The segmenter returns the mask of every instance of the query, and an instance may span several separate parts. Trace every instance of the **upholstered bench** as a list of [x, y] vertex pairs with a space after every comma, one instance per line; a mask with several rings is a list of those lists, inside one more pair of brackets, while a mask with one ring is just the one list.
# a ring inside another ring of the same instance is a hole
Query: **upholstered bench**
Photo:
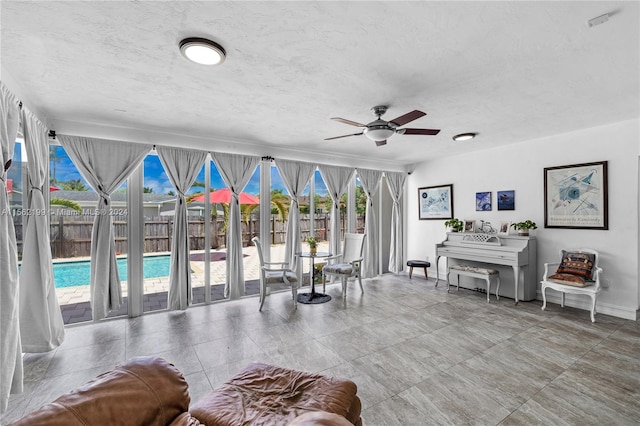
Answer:
[[414, 266], [415, 267], [422, 268], [424, 269], [425, 279], [428, 279], [427, 270], [428, 267], [430, 267], [430, 262], [426, 261], [418, 260], [409, 260], [408, 262], [407, 260], [407, 265], [410, 269], [409, 270], [409, 278], [411, 279]]
[[457, 276], [456, 285], [458, 292], [459, 288], [459, 284], [460, 276], [465, 276], [482, 279], [486, 280], [486, 284], [487, 304], [490, 300], [490, 294], [491, 280], [494, 279], [498, 282], [495, 291], [496, 299], [499, 300], [499, 291], [500, 283], [499, 272], [494, 269], [483, 268], [464, 265], [451, 265], [447, 272], [447, 279], [448, 283], [447, 288], [449, 292], [450, 274], [453, 274]]

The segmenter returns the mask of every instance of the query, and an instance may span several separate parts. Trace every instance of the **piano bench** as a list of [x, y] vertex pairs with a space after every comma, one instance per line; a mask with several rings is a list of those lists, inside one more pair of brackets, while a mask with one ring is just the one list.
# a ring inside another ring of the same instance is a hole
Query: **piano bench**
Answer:
[[497, 301], [499, 298], [500, 279], [498, 270], [485, 268], [462, 265], [451, 265], [447, 272], [447, 290], [449, 292], [450, 274], [454, 274], [457, 275], [456, 286], [459, 291], [459, 282], [460, 276], [465, 276], [482, 279], [486, 280], [486, 284], [487, 304], [490, 300], [490, 295], [491, 279], [495, 278], [497, 282], [495, 293]]
[[428, 279], [427, 270], [428, 267], [430, 267], [430, 262], [426, 261], [418, 260], [409, 260], [408, 262], [407, 260], [407, 265], [410, 269], [409, 270], [409, 278], [411, 279], [414, 266], [415, 267], [422, 268], [424, 269], [425, 279]]

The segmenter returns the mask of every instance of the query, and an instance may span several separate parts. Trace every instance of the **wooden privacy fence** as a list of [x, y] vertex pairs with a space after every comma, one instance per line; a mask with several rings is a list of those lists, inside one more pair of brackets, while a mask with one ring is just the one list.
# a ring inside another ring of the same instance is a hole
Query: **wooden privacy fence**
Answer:
[[[51, 241], [52, 257], [57, 258], [66, 258], [90, 256], [91, 238], [93, 223], [93, 216], [53, 216], [51, 222]], [[145, 218], [144, 231], [144, 253], [170, 252], [173, 226], [173, 216]], [[205, 250], [205, 219], [201, 217], [190, 217], [188, 223], [188, 231], [191, 250]], [[127, 229], [128, 225], [126, 216], [114, 216], [112, 220], [114, 229], [116, 251], [123, 254], [127, 252]], [[211, 249], [226, 247], [226, 225], [223, 217], [217, 217], [211, 228]], [[272, 244], [284, 244], [286, 237], [287, 223], [280, 220], [278, 215], [271, 215], [270, 222], [270, 236]], [[328, 240], [330, 236], [330, 214], [315, 214], [315, 238], [321, 241]], [[259, 234], [259, 217], [252, 215], [248, 221], [242, 220], [243, 245], [247, 246], [252, 238]], [[310, 222], [310, 215], [300, 215], [302, 240], [309, 236]], [[364, 226], [364, 215], [358, 215], [356, 222], [356, 232], [363, 232]], [[22, 241], [22, 223], [15, 222], [19, 249]], [[341, 215], [340, 233], [344, 234], [346, 227], [346, 219]]]

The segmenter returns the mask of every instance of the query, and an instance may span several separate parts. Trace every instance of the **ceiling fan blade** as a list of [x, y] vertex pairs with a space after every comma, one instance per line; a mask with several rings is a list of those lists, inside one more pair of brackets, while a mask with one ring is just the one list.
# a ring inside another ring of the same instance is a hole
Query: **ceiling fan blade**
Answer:
[[407, 134], [426, 135], [437, 135], [440, 131], [440, 129], [422, 129], [410, 128], [407, 128], [403, 129], [399, 129], [403, 131], [402, 134]]
[[382, 146], [387, 144], [387, 140], [384, 140], [380, 141], [375, 141], [376, 146]]
[[337, 117], [333, 117], [330, 119], [337, 121], [342, 122], [342, 123], [358, 127], [366, 127], [366, 125], [349, 120], [343, 118]]
[[365, 132], [359, 132], [361, 133], [351, 134], [339, 136], [327, 138], [323, 139], [325, 140], [330, 140], [342, 138], [361, 135]]
[[398, 117], [390, 121], [392, 123], [396, 125], [397, 126], [401, 126], [417, 119], [426, 115], [427, 114], [423, 112], [418, 110], [415, 110], [408, 113]]

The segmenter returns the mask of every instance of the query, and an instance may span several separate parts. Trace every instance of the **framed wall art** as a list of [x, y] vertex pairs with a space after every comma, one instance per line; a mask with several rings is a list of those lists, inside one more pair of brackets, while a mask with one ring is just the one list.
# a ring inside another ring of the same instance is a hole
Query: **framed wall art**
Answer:
[[476, 211], [491, 211], [492, 207], [491, 192], [476, 192]]
[[432, 220], [449, 219], [453, 218], [453, 184], [436, 186], [418, 188], [419, 202], [419, 220]]
[[497, 191], [497, 198], [498, 210], [515, 210], [515, 190], [511, 190], [507, 191]]
[[607, 161], [544, 168], [544, 228], [598, 229], [608, 230], [608, 198], [607, 175]]

